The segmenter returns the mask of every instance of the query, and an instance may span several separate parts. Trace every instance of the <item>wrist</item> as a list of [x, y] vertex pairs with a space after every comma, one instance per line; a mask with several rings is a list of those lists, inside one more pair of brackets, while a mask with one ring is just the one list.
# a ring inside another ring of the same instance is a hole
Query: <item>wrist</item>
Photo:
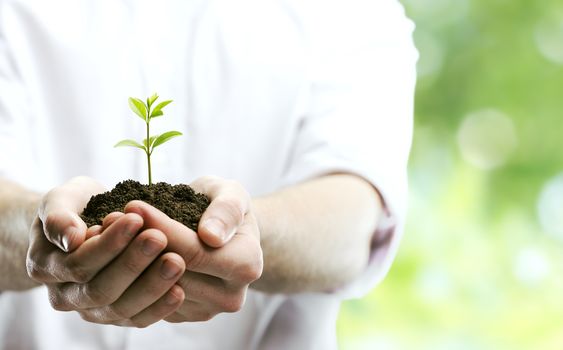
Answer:
[[29, 231], [32, 223], [37, 215], [37, 211], [41, 198], [40, 194], [28, 190], [12, 182], [1, 179], [0, 182], [0, 290], [24, 290], [39, 285], [27, 276], [26, 265], [26, 257], [29, 244]]

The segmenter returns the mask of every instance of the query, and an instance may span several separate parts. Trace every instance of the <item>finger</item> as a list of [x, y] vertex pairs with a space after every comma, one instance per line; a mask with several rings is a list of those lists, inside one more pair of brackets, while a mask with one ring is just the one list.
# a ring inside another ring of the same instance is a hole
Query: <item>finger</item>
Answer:
[[168, 242], [167, 250], [176, 252], [182, 256], [185, 261], [188, 270], [218, 277], [236, 283], [243, 283], [253, 281], [261, 275], [263, 263], [262, 252], [260, 245], [258, 229], [255, 220], [252, 215], [247, 215], [248, 219], [239, 229], [239, 233], [233, 237], [229, 244], [217, 249], [210, 248], [201, 242], [196, 233], [180, 223], [171, 219], [159, 210], [141, 201], [132, 201], [126, 205], [125, 212], [135, 213], [143, 217], [146, 227], [153, 227], [159, 229], [167, 236]]
[[199, 322], [208, 321], [214, 317], [217, 313], [209, 308], [208, 306], [193, 301], [185, 300], [181, 306], [182, 312], [175, 312], [165, 318], [164, 320], [171, 323], [194, 322]]
[[198, 235], [208, 245], [214, 247], [220, 247], [230, 240], [237, 230], [243, 221], [245, 214], [249, 211], [250, 201], [249, 196], [246, 190], [237, 182], [213, 177], [203, 177], [193, 182], [190, 186], [198, 192], [204, 193], [210, 198], [211, 203], [202, 216], [198, 228]]
[[214, 272], [219, 272], [217, 268], [209, 270], [204, 268], [208, 261], [209, 253], [212, 249], [201, 242], [198, 236], [195, 232], [184, 225], [176, 221], [171, 219], [165, 214], [147, 203], [140, 201], [132, 201], [125, 206], [124, 213], [133, 213], [142, 216], [146, 228], [154, 228], [160, 230], [167, 236], [168, 244], [167, 251], [172, 251], [178, 253], [184, 260], [191, 270], [196, 268], [195, 272], [207, 273], [215, 276]]
[[182, 258], [174, 253], [166, 253], [157, 259], [121, 296], [116, 302], [111, 305], [101, 308], [98, 314], [109, 320], [113, 320], [128, 319], [138, 314], [161, 298], [178, 280], [185, 271], [185, 265]]
[[51, 271], [55, 271], [59, 268], [63, 268], [60, 263], [65, 260], [65, 253], [46, 239], [41, 220], [37, 217], [32, 224], [30, 231], [30, 240], [29, 247], [26, 258], [26, 267], [28, 275], [34, 280], [40, 283], [47, 283], [60, 282], [60, 280], [54, 276]]
[[186, 261], [190, 260], [201, 254], [206, 249], [211, 249], [203, 244], [199, 239], [196, 233], [192, 230], [179, 222], [173, 220], [161, 211], [150, 205], [141, 201], [136, 200], [128, 203], [124, 209], [125, 213], [137, 214], [143, 218], [145, 228], [152, 228], [160, 230], [167, 236], [168, 242], [167, 250], [176, 252], [182, 256]]
[[143, 221], [140, 216], [133, 214], [123, 215], [99, 235], [93, 237], [84, 243], [75, 251], [67, 256], [64, 262], [66, 270], [58, 277], [64, 281], [71, 282], [84, 283], [90, 281], [92, 277], [119, 255], [129, 244], [137, 234], [143, 225]]
[[190, 253], [191, 260], [186, 260], [188, 270], [214, 276], [220, 278], [229, 284], [236, 287], [248, 284], [258, 279], [261, 275], [263, 267], [263, 258], [258, 229], [256, 221], [252, 214], [248, 214], [243, 223], [228, 244], [218, 249], [204, 249]]
[[[189, 271], [186, 271], [178, 283], [183, 289], [186, 296], [186, 300], [194, 301], [203, 305], [207, 305], [209, 309], [218, 312], [228, 312], [230, 313], [239, 311], [242, 307], [244, 303], [247, 289], [247, 285], [242, 287], [232, 288], [227, 286], [224, 281], [216, 277]], [[189, 311], [184, 304], [177, 312], [184, 314]]]
[[213, 302], [217, 297], [215, 296], [226, 293], [226, 286], [222, 279], [217, 277], [187, 270], [179, 280], [177, 284], [181, 286], [185, 293], [187, 300], [195, 301], [201, 303], [206, 303]]
[[[201, 254], [186, 263], [188, 270], [207, 274], [221, 278], [229, 285], [236, 287], [248, 284], [256, 280], [261, 276], [263, 268], [263, 257], [259, 239], [249, 234], [236, 234], [227, 245], [219, 249], [210, 251], [205, 255]], [[239, 229], [244, 230], [245, 224]]]
[[33, 225], [27, 262], [28, 272], [32, 278], [43, 283], [68, 282], [85, 283], [89, 281], [105, 266], [124, 250], [143, 225], [143, 221], [141, 217], [135, 214], [124, 215], [99, 235], [93, 236], [72, 253], [64, 253], [47, 241], [42, 233], [41, 225], [39, 220]]
[[143, 328], [157, 322], [174, 313], [183, 303], [185, 296], [184, 292], [180, 286], [174, 285], [167, 293], [156, 302], [145, 309], [141, 312], [134, 316], [127, 322], [127, 326], [134, 327]]
[[85, 239], [86, 240], [87, 240], [92, 237], [96, 236], [102, 233], [102, 226], [100, 225], [96, 225], [89, 227], [86, 232]]
[[103, 219], [102, 226], [102, 228], [105, 229], [122, 216], [125, 214], [121, 212], [113, 212], [109, 214]]
[[99, 273], [89, 283], [83, 284], [69, 283], [60, 289], [52, 298], [60, 298], [64, 300], [58, 304], [68, 303], [68, 308], [74, 310], [92, 308], [109, 305], [115, 302], [157, 257], [160, 252], [166, 247], [166, 236], [158, 230], [150, 229], [139, 234], [131, 244], [127, 247], [125, 251], [121, 254]]
[[74, 250], [83, 243], [86, 237], [87, 226], [80, 218], [77, 213], [65, 208], [58, 208], [47, 211], [45, 211], [42, 217], [43, 228], [46, 238], [65, 252], [70, 252]]
[[63, 185], [52, 190], [45, 195], [39, 208], [38, 214], [43, 224], [44, 232], [48, 240], [66, 252], [74, 251], [84, 240], [87, 227], [77, 213], [81, 212], [88, 202], [93, 194], [104, 192], [103, 186], [91, 179], [86, 177], [77, 177], [72, 179]]

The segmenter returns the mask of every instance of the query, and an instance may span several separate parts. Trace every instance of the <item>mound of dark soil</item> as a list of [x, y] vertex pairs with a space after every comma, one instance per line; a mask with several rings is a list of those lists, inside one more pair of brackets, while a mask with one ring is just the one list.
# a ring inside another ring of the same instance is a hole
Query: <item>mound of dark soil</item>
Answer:
[[196, 231], [201, 216], [209, 204], [209, 199], [204, 195], [196, 192], [186, 184], [172, 185], [162, 182], [151, 185], [145, 185], [133, 180], [126, 180], [116, 185], [112, 190], [92, 197], [81, 215], [81, 217], [89, 227], [95, 225], [101, 224], [105, 216], [110, 213], [118, 211], [123, 212], [125, 205], [132, 200], [141, 200], [157, 208], [173, 219]]

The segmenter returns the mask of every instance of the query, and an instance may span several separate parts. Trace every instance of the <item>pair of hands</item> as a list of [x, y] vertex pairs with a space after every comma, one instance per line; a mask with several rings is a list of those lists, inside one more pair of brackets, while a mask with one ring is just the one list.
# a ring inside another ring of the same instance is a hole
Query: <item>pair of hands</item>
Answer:
[[141, 201], [132, 201], [126, 207], [124, 213], [112, 213], [105, 218], [102, 225], [88, 228], [78, 216], [92, 195], [105, 191], [100, 185], [87, 177], [78, 177], [51, 191], [43, 197], [38, 214], [30, 230], [30, 245], [27, 258], [27, 269], [31, 278], [47, 286], [51, 305], [61, 311], [77, 311], [83, 319], [91, 322], [124, 326], [145, 327], [163, 319], [170, 322], [205, 321], [222, 312], [236, 312], [242, 307], [249, 284], [258, 279], [262, 272], [263, 263], [258, 226], [252, 210], [249, 195], [239, 183], [214, 177], [202, 177], [189, 185], [195, 190], [209, 196], [211, 204], [202, 216], [197, 233], [171, 218], [155, 208]]

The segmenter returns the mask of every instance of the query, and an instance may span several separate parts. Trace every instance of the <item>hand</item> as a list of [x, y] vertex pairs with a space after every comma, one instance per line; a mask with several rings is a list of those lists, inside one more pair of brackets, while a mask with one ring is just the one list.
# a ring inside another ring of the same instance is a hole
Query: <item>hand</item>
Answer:
[[164, 319], [170, 322], [205, 321], [222, 312], [236, 312], [243, 306], [249, 284], [259, 278], [262, 272], [263, 262], [258, 226], [250, 204], [250, 196], [238, 183], [214, 177], [203, 177], [190, 184], [195, 190], [208, 196], [211, 200], [211, 204], [202, 216], [197, 233], [178, 222], [173, 220], [157, 209], [141, 201], [133, 201], [124, 208], [127, 215], [136, 214], [143, 218], [145, 227], [158, 230], [165, 234], [168, 240], [166, 251], [176, 252], [185, 260], [186, 271], [181, 279], [177, 282], [182, 288], [186, 298], [179, 309]]
[[135, 214], [112, 213], [105, 218], [102, 225], [87, 228], [78, 215], [92, 195], [103, 191], [103, 187], [89, 178], [78, 177], [51, 191], [43, 197], [38, 214], [30, 231], [30, 245], [27, 258], [27, 267], [30, 277], [48, 287], [50, 304], [56, 309], [63, 311], [76, 310], [85, 319], [92, 322], [143, 327], [158, 321], [175, 311], [181, 305], [184, 298], [183, 290], [175, 284], [182, 275], [185, 267], [183, 258], [171, 252], [159, 256], [168, 243], [165, 235], [157, 230], [151, 229], [140, 231], [144, 224], [143, 219]]

